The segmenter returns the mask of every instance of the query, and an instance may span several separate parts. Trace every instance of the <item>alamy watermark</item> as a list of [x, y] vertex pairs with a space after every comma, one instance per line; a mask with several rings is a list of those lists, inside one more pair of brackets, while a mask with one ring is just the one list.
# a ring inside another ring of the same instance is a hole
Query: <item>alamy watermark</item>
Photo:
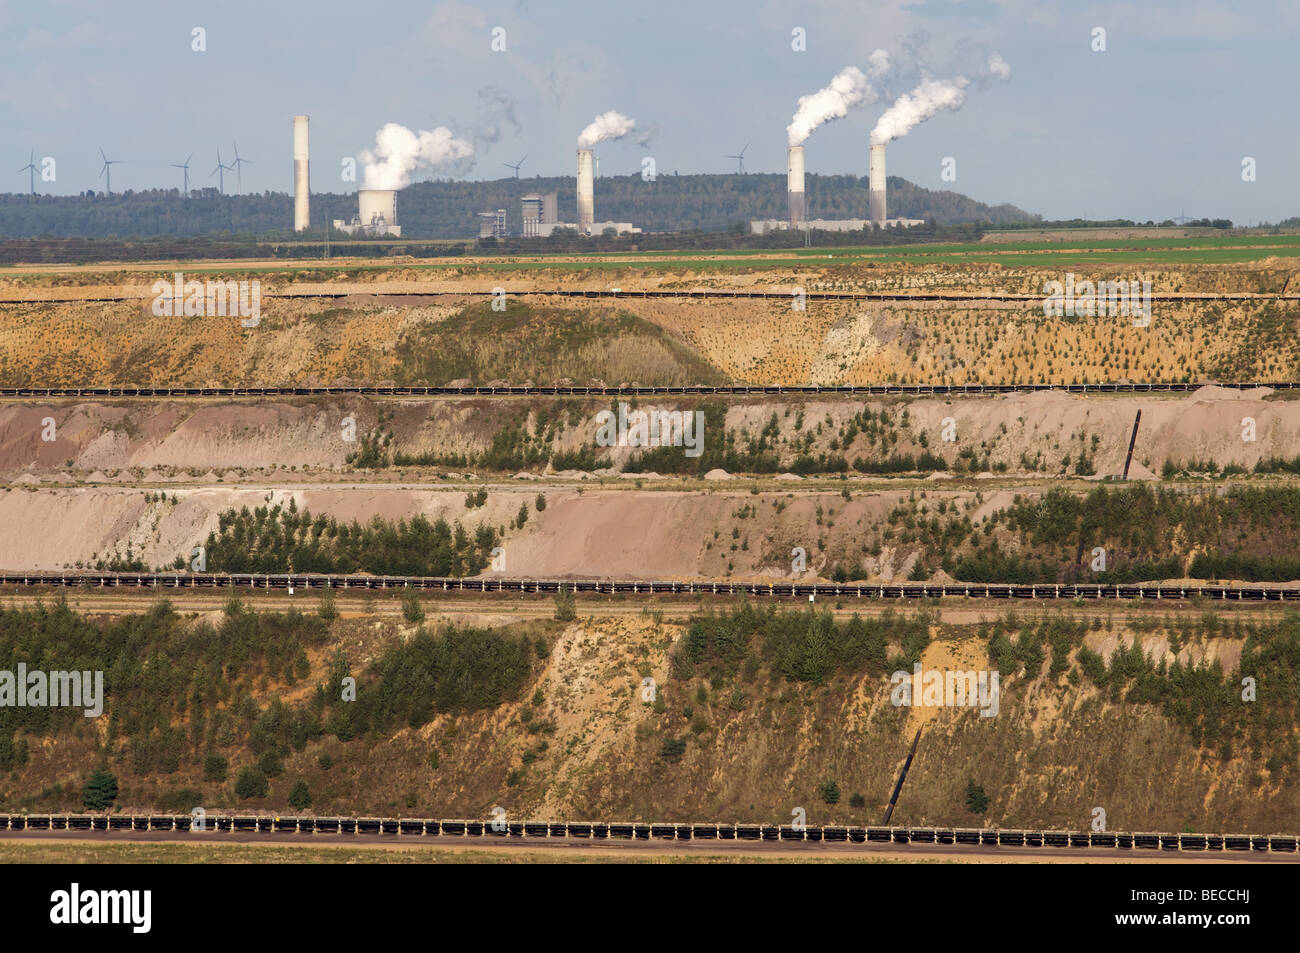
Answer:
[[6, 670], [0, 671], [0, 707], [81, 707], [86, 718], [100, 717], [103, 710], [103, 671], [28, 671], [25, 663], [19, 662], [17, 672]]
[[902, 669], [891, 674], [891, 702], [894, 706], [921, 707], [979, 707], [981, 717], [997, 716], [1000, 706], [1000, 675], [999, 671], [923, 670], [919, 662], [914, 664], [912, 674]]
[[629, 412], [626, 402], [619, 402], [617, 414], [609, 410], [602, 411], [595, 416], [597, 425], [596, 442], [598, 446], [609, 446], [645, 448], [676, 446], [685, 448], [685, 457], [698, 457], [703, 453], [704, 412], [697, 410], [693, 414], [689, 411], [638, 410]]
[[49, 917], [53, 925], [129, 925], [136, 934], [149, 933], [151, 928], [152, 891], [148, 889], [95, 890], [82, 888], [78, 882], [72, 882], [68, 890], [54, 890], [50, 896], [51, 907]]
[[1151, 315], [1151, 282], [1138, 280], [1080, 281], [1076, 283], [1073, 272], [1066, 274], [1064, 283], [1051, 279], [1044, 284], [1043, 314], [1048, 317], [1075, 316], [1133, 316], [1135, 328], [1149, 326]]
[[259, 280], [221, 281], [185, 280], [183, 273], [177, 271], [172, 282], [160, 278], [150, 289], [155, 296], [152, 305], [152, 315], [159, 317], [241, 317], [241, 326], [247, 328], [256, 327], [260, 322], [261, 289]]

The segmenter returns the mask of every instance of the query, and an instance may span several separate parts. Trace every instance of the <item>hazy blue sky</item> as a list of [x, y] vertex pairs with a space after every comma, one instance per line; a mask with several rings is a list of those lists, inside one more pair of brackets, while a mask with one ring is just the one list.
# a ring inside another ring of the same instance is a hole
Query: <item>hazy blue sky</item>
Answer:
[[[522, 174], [572, 174], [576, 134], [599, 112], [616, 108], [655, 133], [644, 147], [631, 137], [599, 147], [602, 174], [638, 172], [642, 156], [654, 156], [660, 173], [732, 171], [728, 154], [751, 142], [744, 162], [749, 171], [784, 171], [785, 131], [798, 99], [883, 46], [900, 66], [889, 80], [893, 95], [911, 88], [924, 69], [937, 78], [972, 69], [996, 49], [1012, 66], [1011, 81], [973, 88], [959, 113], [941, 113], [889, 147], [889, 172], [930, 188], [950, 187], [986, 202], [1010, 202], [1050, 217], [1230, 217], [1242, 223], [1300, 214], [1300, 129], [1296, 106], [1300, 3], [1262, 0], [1079, 3], [1032, 0], [920, 0], [788, 2], [525, 0], [498, 3], [436, 2], [100, 2], [0, 3], [0, 190], [25, 191], [28, 150], [57, 159], [57, 181], [38, 190], [68, 194], [102, 186], [98, 147], [122, 162], [112, 172], [114, 190], [179, 186], [181, 172], [168, 166], [193, 152], [191, 187], [215, 184], [216, 149], [229, 161], [232, 141], [253, 164], [243, 168], [244, 191], [291, 190], [291, 115], [311, 115], [313, 191], [352, 191], [340, 178], [341, 159], [365, 149], [385, 121], [481, 137], [471, 179], [510, 175], [500, 163], [528, 155]], [[819, 128], [806, 143], [809, 172], [866, 172], [867, 137], [884, 103]], [[956, 183], [939, 180], [944, 156], [956, 158]], [[1257, 181], [1242, 182], [1242, 158], [1257, 161]], [[194, 27], [206, 29], [206, 53], [191, 50]], [[506, 52], [490, 50], [494, 27], [505, 28]], [[1106, 29], [1106, 52], [1092, 52], [1094, 27]], [[791, 50], [793, 28], [806, 30], [807, 51]], [[508, 96], [517, 126], [502, 107]], [[483, 139], [495, 124], [498, 142]]]

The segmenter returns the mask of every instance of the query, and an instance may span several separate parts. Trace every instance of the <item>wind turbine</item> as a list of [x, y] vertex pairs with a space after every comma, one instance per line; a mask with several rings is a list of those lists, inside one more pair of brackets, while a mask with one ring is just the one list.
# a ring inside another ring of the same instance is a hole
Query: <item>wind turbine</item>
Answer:
[[183, 164], [171, 164], [171, 167], [180, 168], [183, 170], [183, 180], [184, 184], [183, 193], [187, 198], [189, 194], [188, 185], [188, 166], [193, 156], [192, 152]]
[[101, 146], [100, 148], [101, 156], [103, 160], [103, 164], [100, 174], [106, 178], [106, 192], [111, 195], [111, 164], [118, 164], [124, 160], [108, 160]]
[[219, 191], [224, 195], [224, 171], [234, 169], [235, 165], [226, 165], [222, 163], [219, 149], [218, 147], [217, 154], [218, 162], [216, 168], [210, 173], [210, 177], [214, 175], [219, 175]]
[[28, 165], [17, 170], [19, 174], [23, 171], [30, 171], [30, 193], [35, 196], [34, 183], [34, 177], [37, 167], [34, 163], [34, 150], [32, 150]]
[[519, 179], [519, 170], [527, 157], [526, 155], [514, 164], [502, 162], [502, 164], [505, 166], [513, 169], [515, 173], [514, 178]]
[[232, 165], [237, 174], [237, 185], [238, 193], [242, 196], [242, 172], [241, 168], [242, 164], [253, 164], [252, 160], [242, 159], [239, 155], [236, 141], [234, 146], [235, 156]]
[[738, 170], [739, 174], [745, 174], [743, 159], [744, 155], [748, 148], [749, 143], [748, 141], [743, 149], [737, 154], [724, 154], [724, 157], [738, 160]]

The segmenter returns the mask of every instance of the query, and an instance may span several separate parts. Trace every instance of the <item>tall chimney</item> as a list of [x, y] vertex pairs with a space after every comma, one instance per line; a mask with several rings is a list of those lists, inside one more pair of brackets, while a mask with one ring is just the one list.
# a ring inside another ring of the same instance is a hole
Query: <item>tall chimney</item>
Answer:
[[294, 191], [294, 230], [300, 232], [308, 229], [310, 224], [309, 204], [310, 200], [309, 165], [308, 115], [296, 115], [293, 119]]
[[577, 158], [576, 196], [579, 234], [590, 234], [594, 220], [594, 198], [593, 153], [592, 149], [577, 149]]
[[788, 151], [788, 197], [789, 219], [792, 226], [799, 225], [805, 219], [804, 158], [804, 146], [789, 146]]
[[886, 161], [885, 144], [870, 144], [869, 155], [869, 213], [871, 220], [879, 225], [883, 225], [887, 216], [886, 197]]

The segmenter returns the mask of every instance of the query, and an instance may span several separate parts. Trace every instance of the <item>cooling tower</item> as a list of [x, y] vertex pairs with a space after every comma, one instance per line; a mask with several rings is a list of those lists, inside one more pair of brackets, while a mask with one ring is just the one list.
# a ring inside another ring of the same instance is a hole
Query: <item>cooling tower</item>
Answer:
[[884, 224], [887, 215], [886, 196], [886, 167], [885, 144], [870, 144], [869, 155], [869, 218], [877, 224]]
[[362, 226], [381, 225], [393, 226], [397, 224], [395, 205], [396, 192], [392, 190], [379, 190], [363, 189], [358, 191], [359, 209], [359, 218]]
[[805, 171], [803, 146], [790, 146], [788, 150], [788, 199], [789, 219], [792, 226], [800, 224], [805, 219], [805, 194], [804, 185]]
[[294, 195], [294, 230], [300, 232], [309, 228], [310, 220], [309, 206], [310, 202], [309, 165], [308, 115], [298, 115], [293, 118]]
[[577, 154], [577, 176], [576, 191], [578, 226], [579, 234], [590, 234], [594, 219], [594, 190], [593, 153], [591, 149], [578, 149]]

